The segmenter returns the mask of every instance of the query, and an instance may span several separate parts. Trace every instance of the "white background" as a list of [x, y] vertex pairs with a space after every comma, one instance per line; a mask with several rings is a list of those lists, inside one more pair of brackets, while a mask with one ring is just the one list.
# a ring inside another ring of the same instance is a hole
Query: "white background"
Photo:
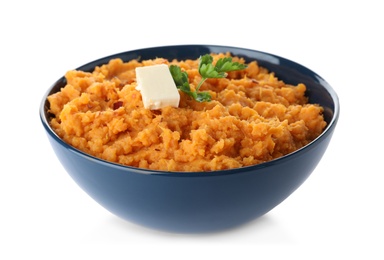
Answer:
[[[164, 256], [171, 259], [257, 259], [351, 259], [383, 259], [384, 224], [383, 203], [384, 194], [383, 161], [383, 77], [384, 73], [383, 10], [378, 1], [236, 1], [112, 1], [36, 1], [2, 1], [0, 5], [0, 85], [0, 141], [1, 152], [0, 161], [0, 259], [135, 259], [147, 257], [154, 259]], [[306, 182], [284, 202], [264, 216], [248, 224], [229, 231], [200, 235], [175, 234], [151, 230], [119, 219], [97, 204], [76, 185], [63, 169], [54, 155], [39, 119], [38, 111], [42, 97], [51, 84], [68, 70], [108, 55], [138, 48], [176, 44], [207, 44], [228, 45], [254, 49], [271, 53], [293, 60], [312, 69], [330, 83], [339, 95], [341, 106], [340, 119], [330, 145], [320, 164]]]

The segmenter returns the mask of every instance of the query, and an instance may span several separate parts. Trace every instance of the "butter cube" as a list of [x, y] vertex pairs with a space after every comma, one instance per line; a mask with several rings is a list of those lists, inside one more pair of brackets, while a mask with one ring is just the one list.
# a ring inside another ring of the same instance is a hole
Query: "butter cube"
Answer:
[[135, 68], [136, 74], [137, 85], [136, 89], [140, 91], [142, 96], [143, 103], [145, 108], [153, 110], [159, 109], [168, 106], [177, 107], [179, 106], [180, 96], [171, 74], [169, 68], [166, 64], [160, 64], [158, 65], [139, 67]]

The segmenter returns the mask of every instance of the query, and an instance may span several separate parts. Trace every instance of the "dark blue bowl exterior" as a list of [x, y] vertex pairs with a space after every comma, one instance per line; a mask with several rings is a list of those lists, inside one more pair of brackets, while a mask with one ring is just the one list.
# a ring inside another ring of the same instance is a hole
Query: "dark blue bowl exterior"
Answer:
[[196, 58], [207, 53], [229, 51], [236, 55], [246, 58], [247, 61], [258, 60], [260, 65], [274, 71], [279, 78], [292, 84], [303, 82], [307, 85], [309, 100], [325, 107], [325, 116], [328, 126], [324, 133], [309, 145], [291, 154], [264, 164], [224, 171], [205, 173], [165, 173], [123, 166], [103, 161], [85, 154], [64, 143], [49, 127], [48, 120], [46, 96], [59, 90], [65, 83], [64, 77], [57, 81], [47, 93], [42, 102], [40, 116], [54, 151], [64, 167], [77, 184], [95, 200], [111, 212], [124, 219], [151, 228], [175, 232], [206, 232], [217, 231], [237, 226], [252, 220], [268, 212], [284, 200], [303, 183], [315, 168], [323, 155], [330, 141], [339, 116], [339, 105], [337, 95], [321, 77], [301, 65], [277, 56], [252, 50], [224, 46], [185, 45], [159, 47], [130, 51], [114, 55], [87, 64], [77, 69], [91, 71], [96, 66], [106, 63], [112, 58], [119, 57], [126, 61], [137, 58], [146, 59], [158, 57], [183, 59]]

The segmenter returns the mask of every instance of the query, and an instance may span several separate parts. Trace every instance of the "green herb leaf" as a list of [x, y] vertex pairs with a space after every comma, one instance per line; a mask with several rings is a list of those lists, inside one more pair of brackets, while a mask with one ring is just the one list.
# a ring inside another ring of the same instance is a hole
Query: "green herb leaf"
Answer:
[[170, 72], [177, 87], [178, 88], [183, 88], [184, 90], [188, 89], [190, 90], [188, 78], [188, 76], [186, 72], [182, 72], [180, 67], [179, 67], [175, 65], [170, 65], [169, 70], [170, 68]]
[[200, 57], [199, 61], [199, 65], [198, 68], [199, 72], [203, 79], [204, 78], [222, 78], [226, 77], [226, 74], [222, 72], [219, 72], [216, 68], [212, 63], [213, 61], [213, 57], [208, 54], [205, 55]]
[[188, 77], [187, 73], [182, 71], [180, 67], [175, 65], [170, 65], [169, 69], [172, 76], [176, 85], [176, 87], [193, 98], [195, 101], [197, 98], [197, 96], [195, 92], [191, 91], [190, 85], [189, 84]]
[[231, 57], [222, 58], [217, 61], [215, 65], [213, 65], [213, 56], [207, 54], [200, 57], [199, 60], [198, 71], [202, 77], [196, 88], [196, 91], [192, 91], [189, 84], [188, 77], [187, 73], [182, 71], [181, 68], [175, 65], [170, 65], [170, 71], [176, 85], [178, 89], [192, 97], [195, 100], [199, 102], [207, 102], [211, 101], [211, 96], [209, 92], [200, 92], [199, 90], [203, 83], [209, 78], [225, 78], [228, 74], [225, 72], [240, 70], [244, 69], [248, 66], [237, 62], [233, 62]]
[[209, 92], [198, 92], [196, 95], [196, 96], [195, 100], [199, 102], [210, 102], [211, 100], [211, 96]]
[[231, 71], [242, 70], [246, 68], [246, 66], [247, 65], [236, 62], [232, 62], [232, 58], [230, 57], [225, 57], [227, 58], [222, 58], [218, 60], [215, 66], [216, 70], [219, 72], [227, 72]]

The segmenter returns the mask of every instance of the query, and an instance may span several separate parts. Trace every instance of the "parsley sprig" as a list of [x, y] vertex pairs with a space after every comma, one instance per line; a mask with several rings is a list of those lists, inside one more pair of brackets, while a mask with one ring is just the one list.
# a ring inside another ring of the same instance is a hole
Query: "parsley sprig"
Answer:
[[247, 65], [236, 62], [233, 62], [231, 57], [220, 58], [213, 66], [213, 58], [210, 54], [203, 55], [205, 56], [200, 56], [199, 60], [198, 71], [202, 78], [193, 92], [191, 89], [189, 83], [188, 76], [187, 72], [181, 70], [180, 66], [174, 65], [170, 65], [170, 71], [176, 85], [178, 89], [187, 94], [195, 100], [199, 102], [207, 102], [211, 101], [211, 96], [209, 92], [199, 91], [200, 88], [205, 81], [209, 78], [223, 78], [227, 77], [227, 72], [245, 69]]

